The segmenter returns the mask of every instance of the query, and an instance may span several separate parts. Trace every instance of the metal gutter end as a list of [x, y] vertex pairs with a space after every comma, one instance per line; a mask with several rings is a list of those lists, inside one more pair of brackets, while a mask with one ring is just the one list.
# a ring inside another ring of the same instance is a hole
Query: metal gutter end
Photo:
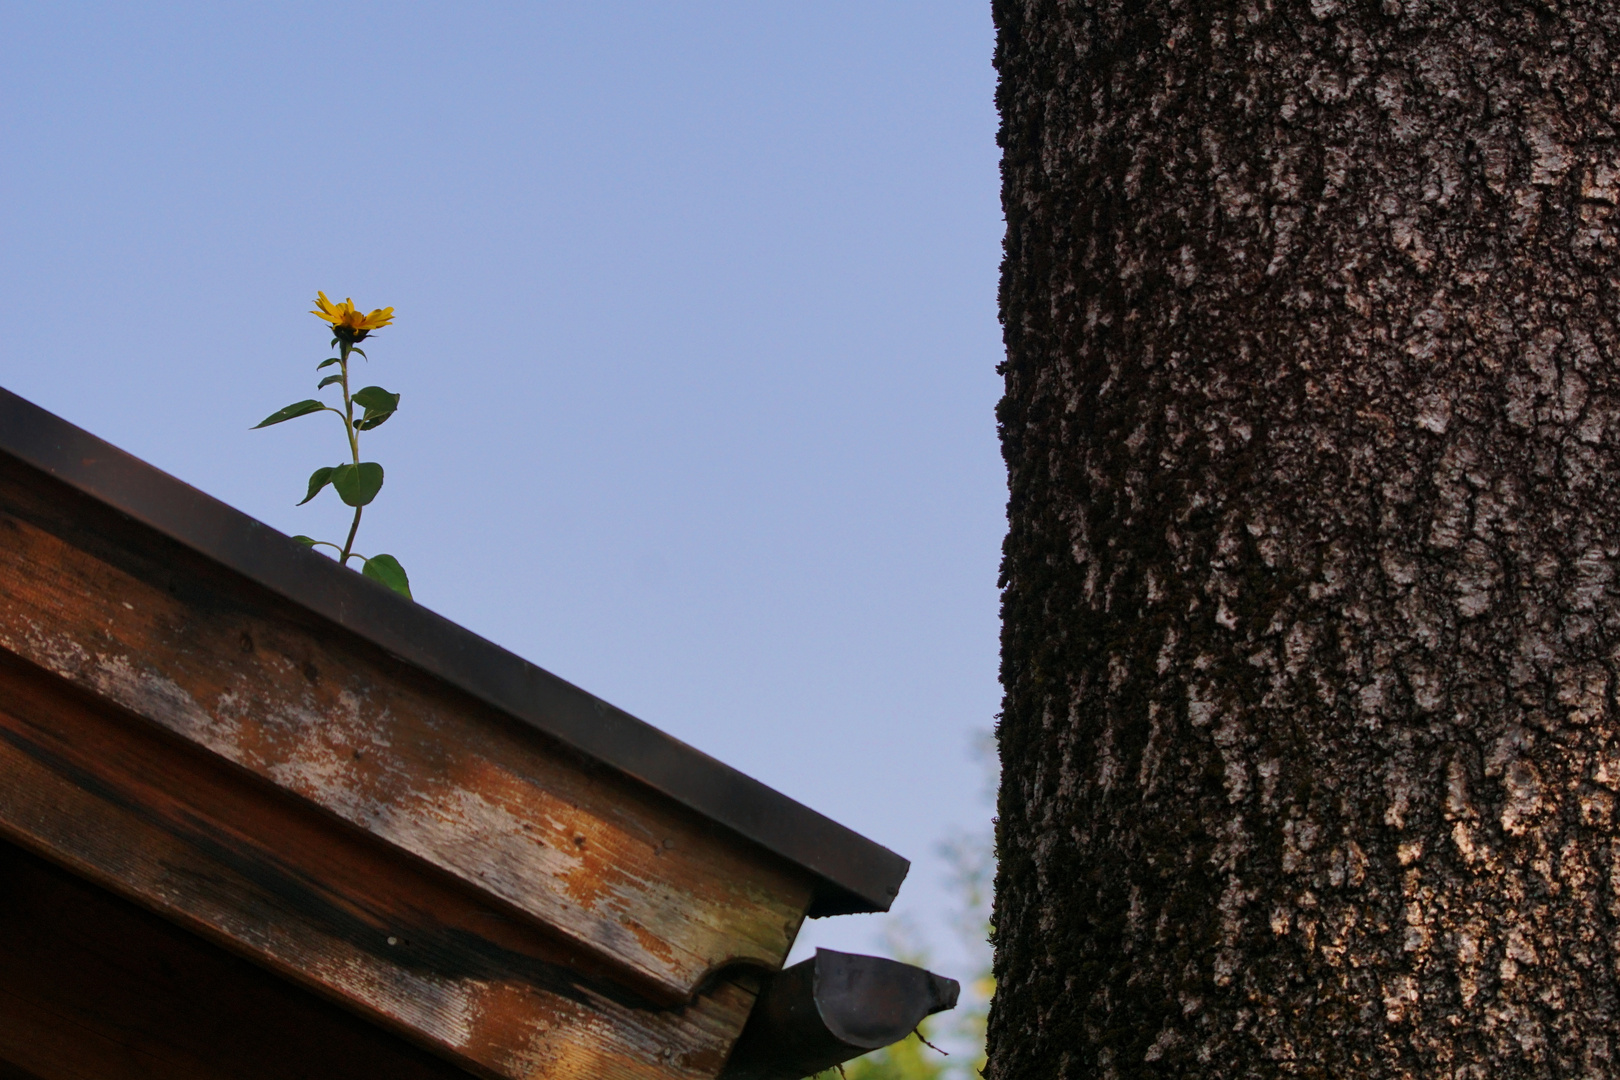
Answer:
[[915, 966], [881, 958], [819, 949], [814, 957], [775, 974], [760, 996], [719, 1080], [798, 1080], [896, 1042], [911, 1034], [926, 1016], [956, 1007], [960, 983]]

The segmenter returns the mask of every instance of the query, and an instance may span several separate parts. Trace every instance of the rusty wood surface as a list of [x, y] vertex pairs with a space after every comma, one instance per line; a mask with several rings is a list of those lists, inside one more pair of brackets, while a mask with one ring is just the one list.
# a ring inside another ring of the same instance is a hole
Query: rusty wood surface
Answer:
[[9, 844], [0, 844], [0, 1080], [354, 1080], [366, 1076], [393, 1080], [468, 1080], [469, 1073], [140, 909]]
[[745, 981], [720, 977], [688, 1006], [659, 1006], [610, 979], [598, 956], [544, 930], [456, 879], [333, 821], [322, 811], [8, 653], [0, 653], [0, 835], [113, 890], [482, 1072], [508, 1078], [698, 1078], [716, 1075], [745, 1021], [754, 996]]
[[124, 521], [100, 504], [41, 475], [14, 468], [0, 471], [0, 646], [143, 717], [461, 879], [622, 967], [657, 997], [687, 1001], [715, 970], [741, 962], [775, 970], [785, 957], [811, 899], [811, 875], [647, 789], [565, 750], [549, 739], [170, 541]]

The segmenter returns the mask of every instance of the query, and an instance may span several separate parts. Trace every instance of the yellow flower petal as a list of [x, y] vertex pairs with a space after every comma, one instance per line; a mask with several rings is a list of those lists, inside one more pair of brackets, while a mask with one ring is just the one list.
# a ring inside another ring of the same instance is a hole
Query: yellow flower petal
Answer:
[[317, 292], [316, 309], [310, 312], [331, 324], [334, 328], [350, 332], [348, 338], [351, 342], [364, 337], [369, 331], [389, 325], [393, 319], [393, 307], [374, 309], [368, 314], [362, 313], [354, 304], [352, 298], [346, 298], [341, 302], [335, 303], [328, 298], [324, 292]]

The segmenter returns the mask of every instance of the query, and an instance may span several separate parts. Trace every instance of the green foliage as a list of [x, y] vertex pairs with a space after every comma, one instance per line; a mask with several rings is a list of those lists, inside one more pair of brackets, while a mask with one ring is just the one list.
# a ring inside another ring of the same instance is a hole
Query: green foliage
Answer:
[[[950, 1068], [949, 1059], [926, 1046], [915, 1034], [898, 1043], [848, 1063], [842, 1068], [845, 1080], [949, 1080], [958, 1074]], [[840, 1080], [839, 1070], [833, 1069], [816, 1075], [815, 1080]], [[923, 1037], [928, 1038], [931, 1025], [926, 1020], [922, 1029]]]
[[311, 500], [330, 482], [332, 475], [335, 471], [335, 467], [328, 466], [317, 469], [310, 477], [306, 497], [297, 505], [303, 505]]
[[[292, 539], [307, 546], [333, 549], [341, 565], [347, 565], [351, 557], [360, 559], [362, 574], [409, 598], [411, 594], [407, 573], [392, 555], [363, 556], [353, 548], [364, 508], [375, 500], [384, 484], [384, 469], [379, 463], [360, 460], [359, 435], [384, 423], [396, 413], [402, 396], [375, 385], [350, 393], [350, 354], [366, 355], [354, 343], [392, 321], [392, 308], [375, 311], [362, 317], [349, 301], [335, 306], [322, 293], [316, 302], [318, 310], [313, 313], [333, 324], [338, 355], [319, 362], [316, 373], [336, 365], [337, 371], [319, 378], [318, 392], [335, 386], [341, 395], [341, 408], [316, 399], [302, 400], [273, 413], [254, 428], [263, 428], [317, 412], [330, 412], [341, 421], [351, 460], [336, 465], [319, 467], [308, 478], [306, 494], [298, 505], [309, 503], [330, 485], [344, 503], [355, 510], [347, 538], [342, 545], [301, 535]], [[364, 411], [356, 417], [356, 406]]]
[[366, 576], [382, 583], [397, 592], [409, 598], [411, 594], [407, 575], [404, 569], [392, 555], [380, 554], [365, 560], [362, 573]]
[[353, 395], [353, 401], [365, 409], [364, 415], [356, 424], [358, 430], [369, 430], [380, 425], [396, 412], [401, 395], [392, 393], [378, 386], [368, 386]]
[[331, 474], [331, 483], [345, 504], [358, 508], [369, 505], [380, 491], [384, 481], [384, 473], [381, 465], [373, 462], [344, 463], [334, 468]]
[[306, 399], [283, 408], [272, 414], [255, 426], [256, 429], [278, 424], [288, 420], [324, 410], [326, 406], [318, 400], [312, 399]]

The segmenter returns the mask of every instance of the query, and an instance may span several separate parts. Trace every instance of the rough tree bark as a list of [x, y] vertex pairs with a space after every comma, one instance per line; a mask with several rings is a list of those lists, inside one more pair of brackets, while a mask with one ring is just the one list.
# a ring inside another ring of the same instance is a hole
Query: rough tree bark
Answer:
[[1620, 1075], [1620, 845], [1612, 816], [1620, 774], [1620, 581], [1620, 332], [1615, 209], [1620, 197], [1620, 10], [1609, 0], [996, 0], [1007, 234], [1002, 297], [1007, 356], [1000, 418], [1011, 489], [1005, 559], [997, 953], [989, 1074], [995, 1080], [1113, 1077], [1555, 1077]]

